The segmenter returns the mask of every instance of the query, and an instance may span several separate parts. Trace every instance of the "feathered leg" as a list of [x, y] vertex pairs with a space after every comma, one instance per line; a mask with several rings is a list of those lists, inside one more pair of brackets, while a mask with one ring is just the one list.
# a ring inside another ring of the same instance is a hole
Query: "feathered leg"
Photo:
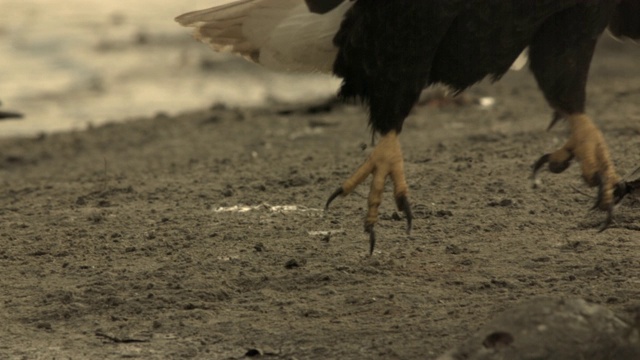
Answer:
[[[536, 34], [530, 48], [531, 69], [546, 99], [555, 111], [552, 127], [559, 118], [565, 118], [569, 122], [570, 136], [564, 146], [554, 152], [542, 156], [534, 165], [534, 176], [547, 162], [552, 173], [560, 173], [567, 169], [574, 158], [580, 163], [583, 177], [588, 186], [599, 186], [599, 194], [595, 208], [606, 211], [608, 215], [600, 230], [604, 230], [611, 223], [614, 205], [627, 193], [627, 187], [617, 174], [609, 153], [608, 147], [601, 132], [590, 118], [585, 114], [586, 90], [587, 78], [599, 31], [604, 29], [605, 23], [593, 33], [585, 32], [580, 23], [570, 21], [571, 17], [578, 16], [586, 21], [598, 21], [588, 17], [592, 15], [587, 7], [576, 6], [570, 11], [560, 13], [547, 21]], [[560, 32], [564, 36], [557, 36]]]
[[[346, 195], [371, 174], [373, 177], [368, 199], [368, 208], [364, 226], [370, 237], [370, 252], [373, 252], [376, 239], [374, 229], [378, 216], [385, 179], [390, 177], [394, 185], [394, 194], [397, 208], [406, 214], [409, 231], [411, 227], [412, 216], [409, 204], [399, 137], [404, 122], [428, 82], [432, 64], [438, 45], [457, 14], [454, 10], [456, 3], [442, 2], [406, 0], [353, 1], [353, 7], [347, 12], [339, 30], [334, 39], [334, 43], [339, 50], [334, 65], [334, 74], [344, 79], [339, 96], [346, 98], [356, 98], [362, 100], [369, 107], [369, 123], [372, 130], [380, 135], [379, 143], [365, 163], [330, 197], [327, 205], [340, 194]], [[417, 15], [407, 17], [407, 12]]]

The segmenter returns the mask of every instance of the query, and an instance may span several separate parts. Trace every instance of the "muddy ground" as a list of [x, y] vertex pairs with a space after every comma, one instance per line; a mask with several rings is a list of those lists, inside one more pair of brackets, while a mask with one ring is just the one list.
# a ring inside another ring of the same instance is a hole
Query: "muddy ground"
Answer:
[[[624, 316], [640, 303], [640, 201], [629, 196], [617, 210], [612, 228], [601, 234], [596, 229], [604, 214], [588, 211], [596, 192], [582, 185], [577, 165], [560, 175], [543, 174], [544, 187], [533, 190], [529, 178], [530, 165], [543, 153], [559, 146], [567, 135], [563, 126], [546, 133], [550, 112], [527, 71], [511, 73], [497, 85], [481, 84], [466, 93], [470, 98], [493, 97], [496, 105], [486, 108], [478, 106], [418, 107], [407, 121], [402, 138], [415, 217], [413, 233], [406, 236], [404, 220], [395, 214], [389, 191], [382, 206], [376, 252], [369, 258], [367, 238], [362, 230], [366, 189], [335, 202], [328, 213], [321, 211], [327, 197], [366, 156], [369, 139], [364, 112], [357, 106], [337, 106], [311, 111], [300, 105], [278, 105], [263, 109], [228, 109], [223, 106], [173, 117], [162, 115], [75, 132], [0, 141], [0, 288], [0, 358], [143, 359], [193, 358], [236, 359], [253, 349], [272, 359], [432, 359], [467, 337], [499, 311], [536, 296], [579, 297], [604, 305]], [[604, 131], [621, 175], [629, 175], [640, 163], [640, 48], [606, 41], [595, 58], [589, 89], [589, 110]]]

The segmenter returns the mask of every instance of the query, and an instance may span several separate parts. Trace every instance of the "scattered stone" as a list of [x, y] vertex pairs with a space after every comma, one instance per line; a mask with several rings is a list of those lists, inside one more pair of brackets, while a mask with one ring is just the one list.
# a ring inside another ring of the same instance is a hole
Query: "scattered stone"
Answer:
[[52, 330], [52, 327], [51, 323], [47, 322], [40, 322], [36, 324], [36, 328], [43, 330], [48, 330], [48, 331]]
[[290, 269], [297, 268], [301, 266], [299, 262], [295, 259], [289, 259], [285, 264], [285, 268]]
[[254, 348], [256, 349], [250, 349], [246, 352], [244, 356], [247, 357], [260, 357], [264, 355], [264, 352], [260, 349]]
[[514, 201], [510, 199], [502, 199], [504, 200], [496, 201], [495, 200], [488, 203], [488, 206], [493, 207], [508, 207], [514, 204]]
[[461, 253], [462, 253], [462, 251], [457, 245], [453, 244], [449, 245], [448, 244], [445, 248], [445, 253], [450, 254], [457, 255]]

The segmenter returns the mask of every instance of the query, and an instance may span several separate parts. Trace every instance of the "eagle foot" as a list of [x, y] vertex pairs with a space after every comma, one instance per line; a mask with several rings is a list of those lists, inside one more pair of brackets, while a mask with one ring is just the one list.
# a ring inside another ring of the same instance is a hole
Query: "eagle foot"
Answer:
[[592, 187], [598, 186], [598, 195], [596, 203], [593, 209], [599, 209], [607, 212], [607, 217], [599, 231], [605, 230], [611, 224], [613, 213], [613, 207], [627, 194], [635, 189], [634, 185], [621, 181], [610, 158], [609, 151], [603, 136], [600, 131], [589, 117], [583, 114], [576, 114], [567, 116], [571, 131], [570, 137], [563, 147], [552, 153], [546, 154], [539, 158], [533, 166], [533, 179], [535, 180], [537, 173], [546, 163], [551, 172], [560, 173], [567, 169], [574, 158], [580, 163], [583, 178], [588, 185]]
[[[616, 205], [627, 195], [635, 192], [635, 191], [640, 189], [640, 178], [632, 181], [622, 181], [617, 183], [613, 191], [613, 205]], [[601, 232], [608, 228], [612, 221], [613, 213], [613, 206], [607, 209], [607, 217], [604, 223], [600, 226], [599, 232]], [[602, 208], [603, 194], [603, 186], [600, 184], [597, 198], [595, 203], [591, 210], [598, 209]]]
[[382, 200], [382, 195], [386, 178], [390, 176], [394, 186], [394, 195], [398, 210], [405, 213], [407, 221], [407, 232], [410, 232], [412, 224], [412, 214], [407, 195], [408, 189], [404, 174], [402, 153], [397, 131], [390, 131], [382, 137], [364, 164], [359, 167], [329, 198], [324, 209], [329, 209], [331, 202], [339, 196], [345, 196], [349, 194], [371, 174], [373, 177], [368, 198], [368, 209], [364, 227], [369, 236], [370, 244], [369, 251], [372, 255], [375, 245], [376, 239], [374, 227], [378, 220], [378, 210]]

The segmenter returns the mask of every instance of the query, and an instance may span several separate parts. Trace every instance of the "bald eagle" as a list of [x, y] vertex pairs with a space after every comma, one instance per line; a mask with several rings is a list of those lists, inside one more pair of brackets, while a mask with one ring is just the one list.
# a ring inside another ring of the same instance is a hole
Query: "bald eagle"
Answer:
[[214, 50], [234, 53], [270, 68], [289, 71], [330, 72], [343, 79], [339, 95], [343, 98], [359, 98], [369, 108], [369, 125], [381, 138], [363, 165], [357, 169], [327, 201], [327, 207], [337, 196], [349, 194], [369, 176], [373, 175], [364, 227], [370, 238], [370, 253], [375, 245], [374, 226], [378, 220], [378, 211], [386, 178], [391, 177], [397, 208], [406, 214], [409, 231], [412, 218], [399, 138], [404, 121], [424, 88], [441, 82], [459, 92], [487, 77], [498, 80], [525, 49], [529, 48], [529, 67], [554, 114], [554, 122], [563, 118], [569, 123], [570, 135], [566, 143], [556, 151], [544, 155], [534, 164], [534, 174], [546, 164], [553, 173], [563, 172], [575, 158], [580, 164], [583, 178], [588, 185], [600, 188], [595, 207], [608, 212], [602, 230], [611, 223], [613, 207], [633, 188], [618, 176], [602, 134], [585, 111], [587, 75], [598, 38], [608, 28], [615, 37], [640, 39], [640, 0], [305, 0], [239, 0], [225, 5], [185, 14], [175, 18], [181, 25], [195, 27], [195, 37], [211, 46]]

